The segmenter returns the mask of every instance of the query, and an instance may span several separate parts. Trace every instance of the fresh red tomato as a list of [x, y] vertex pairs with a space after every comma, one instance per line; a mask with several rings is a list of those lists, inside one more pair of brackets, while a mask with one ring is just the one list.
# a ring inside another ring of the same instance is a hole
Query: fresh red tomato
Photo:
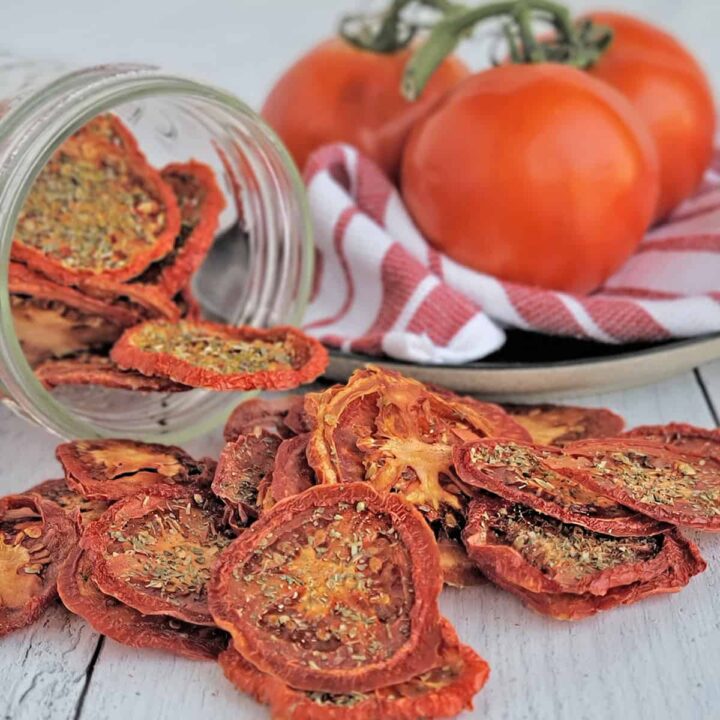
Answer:
[[695, 58], [671, 35], [639, 19], [616, 13], [592, 13], [592, 19], [613, 29], [614, 37], [609, 49], [590, 71], [595, 76], [611, 84], [629, 99], [648, 125], [657, 146], [661, 173], [661, 190], [656, 218], [663, 218], [696, 189], [711, 159], [716, 121], [712, 92], [706, 77]]
[[659, 188], [657, 155], [650, 133], [628, 101], [610, 86], [575, 68], [554, 64], [500, 66], [467, 78], [412, 134], [405, 149], [402, 171], [402, 196], [419, 227], [435, 246], [462, 264], [510, 281], [580, 293], [596, 289], [634, 251], [655, 212]]
[[397, 176], [403, 146], [412, 127], [429, 112], [443, 95], [469, 74], [467, 67], [458, 59], [451, 57], [445, 60], [435, 73], [419, 101], [411, 102], [403, 98], [400, 92], [403, 70], [413, 50], [409, 48], [390, 54], [379, 54], [358, 49], [340, 39], [332, 39], [321, 44], [299, 59], [277, 82], [264, 104], [262, 115], [286, 144], [299, 167], [303, 167], [310, 153], [323, 144], [339, 141], [350, 143], [379, 164], [390, 177]]

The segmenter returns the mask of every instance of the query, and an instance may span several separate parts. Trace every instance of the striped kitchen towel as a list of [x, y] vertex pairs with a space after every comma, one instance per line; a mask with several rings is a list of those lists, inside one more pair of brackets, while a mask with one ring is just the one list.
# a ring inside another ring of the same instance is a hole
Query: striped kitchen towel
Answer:
[[698, 193], [679, 207], [669, 221], [651, 230], [628, 262], [599, 291], [585, 297], [506, 282], [462, 266], [432, 248], [416, 229], [395, 187], [372, 162], [347, 145], [331, 145], [318, 150], [307, 164], [305, 176], [316, 235], [316, 273], [311, 302], [305, 317], [305, 329], [328, 345], [347, 351], [424, 363], [458, 364], [481, 358], [503, 346], [506, 327], [619, 344], [640, 341], [656, 341], [720, 331], [720, 150]]

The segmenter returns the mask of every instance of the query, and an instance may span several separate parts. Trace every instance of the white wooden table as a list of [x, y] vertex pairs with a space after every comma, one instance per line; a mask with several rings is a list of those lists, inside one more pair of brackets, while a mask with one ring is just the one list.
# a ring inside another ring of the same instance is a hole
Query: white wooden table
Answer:
[[[441, 605], [460, 632], [491, 664], [492, 674], [486, 689], [478, 696], [475, 711], [463, 717], [518, 720], [602, 720], [606, 718], [708, 720], [720, 718], [720, 538], [698, 538], [710, 568], [679, 595], [653, 599], [572, 625], [551, 621], [524, 609], [516, 600], [489, 585], [471, 590], [444, 592]], [[0, 7], [0, 47], [31, 55], [73, 58], [85, 63], [119, 59], [155, 61], [177, 71], [205, 76], [258, 104], [272, 79], [290, 59], [329, 30], [338, 6], [337, 0], [189, 0], [104, 2], [100, 0], [2, 0]], [[37, 625], [0, 640], [0, 716], [5, 720], [189, 720], [200, 717], [215, 720], [253, 720], [266, 717], [266, 711], [234, 691], [213, 663], [195, 663], [152, 652], [131, 650], [99, 636], [59, 606], [47, 613]], [[720, 361], [654, 386], [579, 400], [587, 404], [607, 406], [623, 414], [631, 425], [679, 420], [712, 427], [717, 424], [720, 405]], [[53, 456], [56, 439], [0, 409], [0, 492], [18, 491], [60, 473]], [[715, 0], [636, 0], [623, 3], [625, 9], [642, 10], [673, 28], [696, 49], [720, 88], [720, 50], [716, 41], [720, 4]], [[188, 449], [200, 453], [218, 452], [220, 433], [194, 442]], [[589, 7], [591, 3], [573, 2], [574, 7]]]

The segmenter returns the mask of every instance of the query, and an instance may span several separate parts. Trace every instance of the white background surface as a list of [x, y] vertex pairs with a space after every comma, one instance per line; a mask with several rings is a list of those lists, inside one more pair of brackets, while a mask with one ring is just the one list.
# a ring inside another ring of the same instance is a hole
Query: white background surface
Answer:
[[[708, 720], [720, 718], [720, 542], [706, 535], [700, 542], [711, 568], [678, 596], [655, 599], [572, 625], [544, 619], [524, 609], [514, 599], [491, 587], [443, 594], [442, 607], [457, 626], [461, 636], [489, 660], [493, 671], [487, 689], [477, 698], [475, 711], [462, 717], [518, 720], [600, 720], [606, 718]], [[0, 47], [32, 57], [68, 58], [83, 63], [120, 60], [156, 62], [171, 70], [210, 79], [258, 106], [270, 83], [294, 56], [331, 31], [339, 11], [358, 4], [324, 0], [48, 0], [0, 0]], [[252, 720], [267, 717], [265, 711], [235, 692], [212, 663], [194, 663], [150, 652], [138, 652], [98, 638], [83, 622], [56, 608], [30, 629], [0, 640], [0, 717], [5, 719], [172, 720], [203, 718], [214, 720]], [[603, 404], [625, 414], [631, 424], [680, 420], [710, 426], [718, 419], [713, 407], [720, 407], [720, 363], [655, 386], [583, 400], [591, 404]], [[636, 0], [620, 4], [628, 10], [640, 10], [679, 34], [703, 60], [716, 86], [720, 88], [720, 3], [716, 0]], [[20, 490], [60, 472], [53, 458], [55, 439], [0, 409], [0, 491]], [[208, 453], [219, 448], [219, 435], [196, 442], [189, 450]], [[590, 3], [573, 2], [575, 8], [590, 8]]]

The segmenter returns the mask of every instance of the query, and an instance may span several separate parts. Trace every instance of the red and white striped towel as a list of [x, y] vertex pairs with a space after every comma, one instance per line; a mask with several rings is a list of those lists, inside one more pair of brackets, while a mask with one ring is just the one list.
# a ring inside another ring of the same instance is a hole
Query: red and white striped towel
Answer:
[[629, 261], [596, 294], [580, 296], [505, 282], [464, 267], [433, 249], [418, 232], [393, 185], [372, 162], [347, 145], [330, 145], [315, 152], [304, 172], [315, 226], [317, 267], [312, 299], [305, 317], [305, 329], [331, 346], [360, 353], [386, 356], [415, 362], [457, 364], [481, 358], [498, 349], [505, 341], [504, 326], [551, 334], [587, 338], [606, 343], [665, 340], [720, 331], [720, 153], [698, 193], [679, 208], [668, 222], [650, 231]]

